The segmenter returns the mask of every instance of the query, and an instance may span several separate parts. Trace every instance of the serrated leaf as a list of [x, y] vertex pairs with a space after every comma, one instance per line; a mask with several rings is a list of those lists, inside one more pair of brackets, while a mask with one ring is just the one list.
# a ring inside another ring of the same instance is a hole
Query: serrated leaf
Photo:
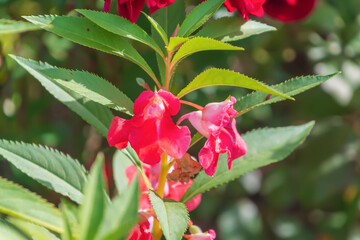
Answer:
[[189, 40], [181, 46], [179, 50], [178, 50], [173, 58], [172, 62], [176, 62], [194, 53], [202, 51], [217, 50], [244, 50], [243, 48], [230, 45], [231, 44], [224, 43], [210, 38], [196, 37]]
[[162, 50], [148, 34], [140, 27], [137, 24], [133, 23], [126, 19], [117, 15], [97, 11], [82, 9], [77, 9], [77, 11], [96, 24], [101, 27], [108, 31], [121, 36], [124, 37], [135, 40], [147, 45], [152, 48], [157, 52], [162, 54]]
[[100, 104], [116, 110], [124, 112], [128, 114], [132, 115], [133, 105], [134, 103], [126, 95], [113, 85], [109, 82], [102, 78], [96, 75], [87, 72], [81, 71], [72, 70], [55, 68], [40, 70], [40, 72], [49, 78], [56, 80], [61, 85], [70, 90], [80, 95]]
[[[329, 79], [338, 74], [339, 72], [328, 75], [320, 76], [310, 76], [300, 77], [294, 78], [279, 84], [271, 86], [273, 88], [278, 90], [291, 97], [301, 93], [319, 85]], [[269, 98], [268, 94], [260, 92], [253, 92], [239, 99], [234, 105], [234, 109], [238, 111], [239, 115], [249, 111], [257, 107], [264, 105], [270, 104], [284, 100], [285, 99], [277, 96], [272, 96]]]
[[158, 220], [159, 220], [164, 235], [167, 240], [180, 240], [185, 232], [187, 228], [189, 219], [188, 212], [185, 205], [183, 203], [174, 201], [170, 199], [163, 199], [154, 192], [150, 190], [149, 194], [149, 198], [154, 209]]
[[39, 81], [45, 88], [48, 91], [57, 99], [68, 107], [96, 129], [104, 136], [107, 136], [108, 129], [113, 118], [114, 117], [110, 110], [104, 106], [89, 100], [75, 93], [70, 92], [65, 88], [58, 83], [53, 79], [49, 78], [40, 72], [47, 69], [54, 69], [56, 68], [46, 63], [42, 63], [31, 60], [27, 60], [23, 58], [12, 55], [9, 55]]
[[168, 51], [172, 51], [180, 45], [188, 41], [191, 38], [177, 37], [170, 37], [170, 39], [168, 47], [167, 46]]
[[18, 228], [27, 235], [32, 237], [32, 239], [37, 240], [61, 240], [58, 238], [52, 233], [48, 230], [40, 226], [31, 223], [21, 219], [12, 217], [7, 219], [9, 222]]
[[178, 32], [177, 36], [182, 37], [186, 37], [188, 36], [195, 31], [207, 21], [217, 10], [224, 2], [226, 0], [208, 0], [203, 2], [194, 8], [185, 19], [180, 28]]
[[236, 72], [224, 69], [211, 68], [205, 71], [200, 74], [191, 82], [183, 89], [177, 94], [177, 97], [180, 98], [189, 93], [200, 88], [219, 85], [224, 86], [232, 86], [245, 88], [253, 90], [259, 91], [289, 99], [294, 99], [290, 97], [275, 89], [268, 86], [263, 83], [258, 81]]
[[197, 36], [208, 37], [216, 39], [223, 42], [228, 42], [235, 41], [247, 38], [251, 36], [260, 34], [266, 32], [271, 31], [275, 31], [276, 28], [263, 23], [251, 20], [247, 21], [241, 18], [237, 17], [223, 17], [210, 22], [201, 29], [196, 35]]
[[8, 222], [3, 219], [0, 219], [0, 240], [32, 240], [32, 239], [15, 226], [12, 224]]
[[43, 199], [35, 194], [22, 187], [4, 179], [0, 177], [0, 212], [12, 216], [17, 217], [59, 233], [63, 231], [61, 215], [60, 211], [51, 204], [47, 202]]
[[86, 171], [82, 165], [78, 161], [73, 159], [69, 156], [48, 147], [39, 146], [16, 142], [11, 142], [4, 140], [0, 140], [0, 155], [6, 159], [16, 167], [27, 175], [50, 189], [70, 198], [76, 202], [81, 203], [82, 197], [82, 191], [86, 181]]
[[39, 27], [34, 25], [26, 22], [21, 21], [17, 21], [5, 19], [0, 19], [0, 34], [9, 34], [20, 33], [30, 31], [38, 30], [41, 28]]
[[161, 37], [165, 44], [166, 45], [168, 45], [168, 39], [167, 35], [165, 31], [159, 23], [154, 19], [150, 16], [143, 12], [143, 13], [151, 24], [155, 29]]
[[126, 237], [129, 232], [136, 223], [138, 219], [138, 213], [139, 191], [139, 185], [138, 178], [136, 178], [127, 190], [116, 197], [114, 199], [111, 205], [107, 208], [104, 219], [101, 225], [98, 233], [96, 237], [97, 240], [105, 240], [122, 239]]
[[79, 240], [91, 240], [96, 239], [95, 237], [98, 231], [103, 218], [106, 205], [105, 188], [102, 174], [102, 170], [104, 158], [103, 154], [98, 154], [98, 155], [90, 171], [87, 185], [85, 186], [83, 203], [80, 207], [79, 211], [80, 233]]
[[304, 125], [276, 128], [268, 128], [252, 131], [244, 135], [243, 138], [247, 145], [248, 151], [244, 156], [233, 161], [233, 165], [231, 170], [228, 170], [227, 163], [227, 158], [226, 154], [221, 154], [219, 158], [218, 167], [213, 179], [211, 176], [206, 175], [204, 171], [201, 171], [197, 177], [195, 178], [193, 183], [183, 196], [181, 200], [183, 202], [187, 202], [196, 196], [220, 185], [224, 184], [237, 178], [248, 172], [266, 165], [283, 160], [300, 145], [301, 145], [309, 134], [314, 125], [314, 122], [310, 122]]
[[126, 41], [119, 36], [105, 30], [98, 26], [88, 19], [82, 17], [64, 16], [24, 16], [25, 19], [53, 33], [72, 41], [85, 46], [128, 59], [138, 65], [151, 76], [154, 76], [154, 73], [146, 62], [136, 50]]
[[118, 191], [121, 195], [128, 187], [129, 182], [128, 179], [125, 173], [126, 168], [132, 164], [132, 162], [129, 155], [124, 152], [125, 151], [117, 150], [114, 155], [113, 160], [113, 175], [115, 184]]

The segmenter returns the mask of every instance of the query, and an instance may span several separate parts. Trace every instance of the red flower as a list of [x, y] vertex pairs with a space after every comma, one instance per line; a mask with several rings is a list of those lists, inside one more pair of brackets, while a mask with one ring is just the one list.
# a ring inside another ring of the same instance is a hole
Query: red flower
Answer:
[[280, 21], [284, 22], [288, 22], [297, 21], [303, 19], [309, 15], [315, 6], [316, 0], [267, 0], [265, 4], [264, 5], [264, 9], [267, 14], [272, 17]]
[[[182, 197], [193, 182], [193, 180], [188, 180], [190, 181], [186, 183], [176, 182], [171, 182], [173, 181], [168, 182], [169, 186], [169, 190], [164, 197], [165, 198], [167, 198], [172, 199], [176, 201], [180, 201], [181, 197]], [[185, 204], [186, 207], [189, 212], [195, 210], [199, 205], [201, 201], [201, 194], [199, 194], [186, 203]]]
[[147, 164], [154, 165], [160, 162], [161, 156], [163, 152], [176, 159], [181, 159], [188, 149], [191, 139], [190, 133], [189, 129], [185, 126], [180, 127], [175, 125], [170, 116], [176, 115], [180, 108], [180, 103], [179, 99], [169, 92], [161, 90], [157, 92], [145, 91], [136, 99], [134, 106], [134, 115], [129, 121], [115, 116], [110, 126], [107, 138], [109, 145], [121, 149], [125, 148], [129, 142], [137, 153], [141, 161]]
[[[135, 23], [137, 20], [143, 8], [145, 1], [146, 0], [118, 0], [118, 11], [119, 15]], [[148, 6], [150, 10], [150, 14], [163, 7], [169, 6], [171, 4], [176, 0], [147, 0], [147, 6]], [[111, 0], [104, 0], [104, 12], [108, 12], [110, 8], [110, 6]]]
[[207, 232], [203, 233], [199, 233], [188, 235], [184, 235], [185, 238], [189, 240], [214, 240], [216, 238], [216, 234], [214, 230], [211, 229]]
[[150, 15], [151, 14], [157, 10], [164, 7], [171, 5], [175, 0], [146, 0], [147, 5], [150, 11]]
[[245, 20], [249, 20], [249, 16], [247, 15], [251, 14], [260, 17], [264, 14], [264, 11], [262, 7], [266, 0], [226, 0], [224, 4], [226, 8], [227, 8], [229, 12], [233, 12], [236, 9]]
[[213, 176], [216, 170], [219, 154], [227, 152], [229, 169], [231, 169], [233, 160], [242, 156], [246, 153], [247, 149], [245, 143], [236, 129], [236, 122], [234, 118], [238, 112], [233, 109], [233, 104], [237, 101], [234, 97], [219, 103], [211, 103], [206, 105], [202, 111], [196, 111], [185, 115], [179, 119], [179, 122], [188, 118], [192, 125], [204, 136], [208, 139], [199, 153], [199, 161], [207, 174]]
[[153, 238], [151, 234], [151, 225], [148, 218], [145, 214], [141, 213], [139, 213], [139, 218], [138, 222], [133, 228], [128, 235], [126, 239], [127, 240], [153, 240]]

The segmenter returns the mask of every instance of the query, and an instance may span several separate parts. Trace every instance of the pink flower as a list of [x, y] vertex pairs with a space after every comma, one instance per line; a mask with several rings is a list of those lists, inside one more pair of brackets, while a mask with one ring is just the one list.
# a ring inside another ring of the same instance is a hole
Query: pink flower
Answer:
[[[193, 180], [188, 180], [190, 181], [186, 183], [176, 182], [171, 182], [173, 181], [168, 182], [169, 186], [169, 190], [164, 197], [165, 198], [167, 198], [172, 199], [176, 201], [180, 201], [181, 197], [182, 197], [193, 182]], [[199, 205], [201, 201], [201, 194], [199, 194], [186, 203], [185, 204], [186, 207], [189, 212], [195, 210]]]
[[[134, 23], [136, 22], [143, 8], [145, 1], [146, 0], [118, 0], [118, 14]], [[150, 10], [150, 14], [163, 7], [169, 6], [171, 4], [176, 0], [147, 0], [146, 3]], [[111, 0], [104, 0], [104, 12], [108, 12], [110, 9]]]
[[309, 15], [312, 11], [315, 5], [316, 1], [317, 0], [267, 0], [265, 4], [264, 5], [264, 9], [267, 14], [272, 17], [280, 21], [284, 22], [288, 22], [297, 21], [303, 19]]
[[184, 235], [185, 238], [189, 240], [214, 240], [216, 238], [216, 234], [214, 230], [211, 229], [207, 232], [203, 233], [199, 233], [188, 235]]
[[265, 2], [267, 0], [226, 0], [224, 4], [226, 8], [227, 8], [229, 12], [232, 12], [236, 9], [245, 20], [249, 20], [249, 16], [247, 15], [251, 14], [260, 17], [264, 14], [264, 11], [262, 6]]
[[164, 152], [171, 157], [178, 159], [182, 158], [188, 149], [191, 139], [190, 133], [189, 129], [185, 126], [180, 127], [175, 125], [170, 116], [176, 115], [180, 108], [180, 103], [179, 99], [169, 92], [161, 90], [157, 92], [145, 91], [136, 99], [134, 106], [134, 115], [129, 121], [115, 116], [110, 126], [107, 138], [109, 145], [121, 149], [125, 148], [129, 142], [137, 153], [141, 161], [147, 164], [154, 165], [160, 162], [161, 156]]
[[228, 159], [228, 166], [231, 170], [233, 160], [242, 156], [246, 153], [247, 148], [245, 143], [237, 131], [235, 117], [237, 113], [233, 108], [233, 104], [237, 101], [233, 96], [229, 99], [219, 103], [211, 103], [206, 105], [202, 111], [198, 111], [192, 112], [183, 116], [178, 120], [180, 122], [187, 118], [195, 128], [199, 132], [208, 139], [199, 153], [199, 161], [207, 174], [213, 176], [216, 170], [219, 156], [220, 153], [227, 153]]

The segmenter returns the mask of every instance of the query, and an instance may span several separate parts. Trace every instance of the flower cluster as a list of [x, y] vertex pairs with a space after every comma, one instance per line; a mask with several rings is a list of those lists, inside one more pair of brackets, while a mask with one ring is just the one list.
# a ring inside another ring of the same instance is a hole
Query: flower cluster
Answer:
[[[249, 20], [249, 15], [253, 15], [259, 17], [263, 16], [264, 12], [276, 19], [283, 22], [288, 22], [297, 21], [303, 19], [309, 15], [315, 6], [316, 0], [226, 0], [224, 5], [229, 12], [234, 12], [236, 9], [245, 20]], [[144, 6], [145, 0], [118, 0], [118, 11], [119, 15], [133, 22], [136, 22]], [[171, 5], [176, 0], [146, 0], [146, 3], [150, 11], [150, 14], [161, 8]], [[105, 0], [104, 9], [105, 12], [109, 12], [111, 0]]]
[[[108, 134], [109, 145], [121, 149], [125, 148], [129, 143], [138, 155], [140, 160], [144, 163], [143, 170], [147, 180], [151, 186], [147, 186], [142, 178], [139, 182], [141, 192], [140, 203], [139, 222], [130, 234], [128, 239], [152, 239], [150, 232], [154, 216], [151, 204], [148, 197], [149, 188], [156, 189], [161, 189], [161, 197], [179, 201], [193, 182], [192, 177], [199, 172], [202, 166], [206, 174], [214, 176], [220, 153], [227, 153], [229, 170], [233, 160], [240, 157], [246, 153], [246, 145], [237, 130], [235, 118], [237, 114], [232, 105], [236, 102], [234, 96], [222, 102], [208, 104], [200, 110], [186, 114], [179, 119], [178, 124], [174, 123], [171, 117], [177, 114], [180, 109], [180, 100], [168, 91], [160, 90], [161, 91], [143, 91], [134, 103], [134, 115], [129, 121], [116, 116], [112, 121]], [[186, 119], [208, 140], [199, 153], [199, 162], [195, 161], [187, 152], [191, 139], [189, 127], [177, 125]], [[188, 235], [188, 239], [214, 239], [216, 234], [210, 231], [206, 233]], [[185, 204], [189, 211], [194, 210], [200, 203], [202, 195], [198, 195]], [[130, 184], [136, 176], [136, 166], [131, 166], [126, 169], [126, 175]], [[167, 167], [164, 174], [167, 176], [160, 187], [160, 180], [163, 169], [164, 161]]]

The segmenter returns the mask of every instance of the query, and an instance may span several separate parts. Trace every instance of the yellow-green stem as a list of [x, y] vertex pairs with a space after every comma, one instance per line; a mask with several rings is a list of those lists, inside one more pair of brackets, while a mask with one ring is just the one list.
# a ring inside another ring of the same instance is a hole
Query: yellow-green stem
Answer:
[[[166, 181], [167, 175], [171, 166], [172, 166], [172, 163], [168, 163], [167, 154], [163, 153], [161, 159], [161, 167], [158, 185], [156, 192], [161, 198], [163, 198], [165, 185]], [[155, 219], [153, 229], [153, 240], [160, 240], [162, 235], [162, 232], [161, 227], [158, 221], [158, 220]]]
[[173, 52], [172, 51], [168, 51], [168, 54], [166, 58], [164, 58], [166, 71], [165, 75], [165, 79], [164, 90], [169, 91], [170, 83], [172, 77], [173, 71], [173, 67], [171, 63], [172, 58], [173, 54]]

